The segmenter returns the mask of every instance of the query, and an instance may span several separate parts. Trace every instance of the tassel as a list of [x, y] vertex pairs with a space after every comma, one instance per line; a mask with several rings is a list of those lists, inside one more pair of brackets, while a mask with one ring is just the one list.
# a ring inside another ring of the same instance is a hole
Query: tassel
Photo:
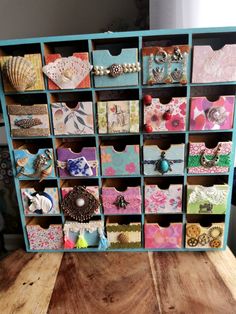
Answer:
[[73, 249], [74, 247], [74, 243], [69, 239], [65, 239], [64, 246], [65, 249]]
[[87, 248], [88, 246], [88, 244], [83, 235], [84, 234], [80, 234], [76, 243], [76, 248]]
[[98, 250], [107, 250], [108, 246], [109, 248], [109, 243], [106, 237], [105, 236], [103, 231], [99, 232], [100, 234], [100, 239], [99, 243]]

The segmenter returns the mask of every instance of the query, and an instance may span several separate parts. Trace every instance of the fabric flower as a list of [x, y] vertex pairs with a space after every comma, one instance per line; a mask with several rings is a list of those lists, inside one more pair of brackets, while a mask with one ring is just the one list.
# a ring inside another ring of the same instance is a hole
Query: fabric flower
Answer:
[[136, 171], [136, 167], [134, 163], [132, 162], [130, 163], [125, 166], [125, 170], [129, 173], [132, 174], [130, 173], [135, 173]]
[[181, 115], [175, 114], [177, 115], [173, 115], [170, 120], [166, 121], [165, 124], [166, 128], [171, 131], [180, 131], [184, 130], [185, 125], [183, 117], [179, 116]]
[[112, 167], [107, 167], [105, 170], [105, 175], [115, 175], [116, 173], [115, 169]]

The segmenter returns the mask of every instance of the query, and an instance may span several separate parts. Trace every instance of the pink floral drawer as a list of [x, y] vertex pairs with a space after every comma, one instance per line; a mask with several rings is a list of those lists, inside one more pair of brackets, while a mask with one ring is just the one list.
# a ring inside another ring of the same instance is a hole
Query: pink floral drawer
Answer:
[[190, 125], [190, 130], [221, 130], [232, 129], [233, 125], [233, 119], [235, 96], [221, 96], [218, 100], [211, 102], [205, 97], [195, 97], [191, 99]]
[[30, 224], [26, 226], [27, 233], [28, 235], [29, 245], [31, 250], [39, 250], [50, 249], [55, 250], [64, 248], [63, 247], [63, 232], [62, 225], [56, 224], [51, 224], [48, 229], [45, 229], [38, 224], [34, 225], [35, 224]]
[[152, 103], [144, 106], [144, 120], [145, 128], [150, 127], [153, 132], [162, 131], [184, 131], [186, 128], [186, 98], [172, 98], [170, 102], [166, 104], [162, 104], [159, 98], [152, 98]]
[[145, 248], [160, 248], [164, 249], [166, 248], [170, 249], [177, 248], [181, 248], [182, 246], [182, 223], [172, 223], [167, 227], [161, 227], [159, 224], [155, 223], [145, 223], [144, 225], [145, 243]]
[[193, 46], [193, 61], [192, 82], [195, 83], [220, 82], [236, 81], [236, 57], [235, 59], [236, 51], [236, 44], [232, 45], [226, 45], [222, 48], [218, 50], [214, 51], [210, 46]]
[[124, 191], [120, 192], [114, 187], [103, 187], [102, 190], [102, 198], [104, 213], [107, 214], [140, 214], [141, 212], [141, 194], [140, 187], [129, 187]]
[[217, 146], [212, 149], [206, 147], [204, 142], [190, 142], [189, 146], [188, 169], [188, 173], [227, 173], [231, 164], [231, 160], [232, 142], [228, 142], [219, 142]]
[[148, 213], [172, 213], [181, 212], [182, 210], [182, 185], [180, 184], [171, 184], [168, 189], [161, 189], [156, 185], [146, 185], [145, 188], [145, 212]]

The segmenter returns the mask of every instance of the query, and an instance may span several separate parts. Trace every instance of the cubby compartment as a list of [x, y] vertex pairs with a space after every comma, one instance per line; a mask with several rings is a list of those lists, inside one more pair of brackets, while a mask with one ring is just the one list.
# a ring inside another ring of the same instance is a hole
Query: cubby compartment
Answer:
[[26, 228], [30, 250], [59, 250], [63, 248], [63, 229], [61, 219], [61, 217], [35, 217], [31, 218], [27, 217], [26, 220]]
[[177, 138], [175, 135], [169, 135], [163, 134], [159, 135], [155, 134], [156, 135], [148, 135], [144, 136], [143, 155], [143, 171], [144, 175], [156, 176], [163, 175], [179, 175], [183, 174], [184, 170], [185, 158], [185, 134], [179, 134]]
[[89, 135], [94, 134], [94, 118], [92, 96], [92, 92], [81, 92], [79, 93], [75, 92], [73, 93], [52, 93], [50, 96], [51, 109], [52, 113], [53, 128], [55, 136], [68, 135]]
[[231, 165], [232, 143], [232, 133], [212, 133], [210, 134], [191, 134], [189, 137], [189, 145], [188, 168], [188, 173], [194, 173], [198, 174], [205, 173], [227, 173]]
[[145, 215], [144, 232], [145, 244], [145, 248], [152, 249], [177, 249], [182, 247], [182, 238], [183, 230], [182, 215], [170, 215], [166, 216], [162, 215]]
[[106, 220], [106, 227], [107, 237], [109, 244], [109, 249], [119, 249], [128, 248], [130, 249], [141, 248], [142, 244], [141, 243], [142, 236], [141, 217], [136, 215], [137, 216], [126, 216], [108, 216]]
[[223, 241], [224, 241], [225, 217], [224, 215], [187, 215], [186, 232], [185, 247], [194, 249], [203, 248], [208, 248], [215, 249], [222, 248], [224, 245]]
[[223, 32], [220, 33], [193, 34], [193, 40], [192, 81], [193, 83], [224, 82], [232, 82], [236, 81], [236, 70], [235, 72], [236, 62], [235, 58], [236, 50], [236, 32], [225, 33]]
[[52, 142], [51, 139], [46, 139], [46, 138], [42, 141], [38, 139], [13, 140], [12, 144], [14, 149], [14, 158], [16, 169], [18, 179], [40, 179], [40, 181], [47, 178], [51, 178], [55, 177], [54, 162], [54, 154], [52, 146]]
[[124, 137], [120, 136], [119, 138], [109, 136], [109, 139], [103, 137], [100, 144], [101, 164], [102, 176], [134, 176], [140, 174], [140, 153], [139, 136], [130, 136], [128, 140]]
[[92, 138], [75, 138], [77, 139], [69, 138], [56, 138], [57, 156], [57, 166], [59, 170], [60, 177], [84, 177], [97, 176], [99, 164], [98, 159], [95, 138], [91, 137]]
[[142, 199], [141, 194], [141, 182], [140, 178], [135, 178], [117, 179], [111, 178], [113, 179], [103, 179], [102, 182], [102, 195], [101, 195], [104, 214], [107, 215], [122, 215], [137, 214], [141, 214]]
[[183, 199], [183, 191], [184, 193], [183, 178], [181, 177], [171, 177], [171, 180], [165, 177], [163, 178], [145, 178], [144, 183], [144, 205], [146, 214], [159, 214], [178, 213], [182, 213]]
[[79, 40], [77, 41], [58, 42], [46, 43], [44, 45], [45, 63], [44, 72], [48, 78], [48, 89], [52, 90], [63, 89], [90, 88], [91, 84], [90, 79], [91, 63], [90, 65], [89, 55], [88, 40]]
[[27, 216], [50, 215], [60, 215], [59, 198], [57, 184], [56, 180], [47, 180], [43, 182], [35, 181], [20, 181], [20, 187], [22, 202], [24, 210], [24, 214]]

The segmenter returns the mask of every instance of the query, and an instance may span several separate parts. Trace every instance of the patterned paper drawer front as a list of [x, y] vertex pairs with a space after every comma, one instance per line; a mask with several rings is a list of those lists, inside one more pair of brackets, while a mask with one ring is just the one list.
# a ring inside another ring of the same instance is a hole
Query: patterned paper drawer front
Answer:
[[33, 178], [42, 180], [47, 177], [54, 177], [55, 175], [53, 156], [53, 149], [49, 148], [39, 149], [37, 154], [32, 154], [26, 149], [18, 149], [14, 151], [15, 161], [18, 178]]
[[107, 223], [106, 226], [107, 236], [110, 246], [108, 247], [112, 249], [115, 248], [140, 248], [141, 246], [141, 224], [139, 223], [122, 224], [114, 223]]
[[[99, 187], [97, 186], [86, 186], [85, 188], [89, 193], [93, 194], [98, 201], [99, 201]], [[73, 190], [73, 187], [65, 187], [67, 188], [63, 188], [61, 189], [62, 195], [63, 200], [64, 198], [69, 192]], [[100, 214], [101, 211], [100, 206], [96, 209], [96, 210], [94, 214]]]
[[54, 135], [71, 134], [94, 134], [93, 108], [92, 102], [78, 102], [77, 106], [72, 109], [67, 106], [66, 103], [51, 103], [53, 121], [54, 131]]
[[232, 45], [226, 45], [221, 49], [216, 51], [212, 50], [211, 46], [193, 46], [193, 63], [192, 82], [195, 83], [218, 82], [236, 81], [236, 57], [235, 59], [236, 51], [236, 44]]
[[113, 187], [103, 187], [102, 190], [102, 197], [104, 212], [106, 214], [137, 214], [141, 213], [141, 194], [140, 187], [129, 187], [123, 192], [118, 191]]
[[[56, 90], [62, 88], [90, 88], [91, 84], [90, 83], [90, 77], [89, 73], [82, 71], [83, 67], [83, 62], [89, 62], [89, 56], [87, 52], [81, 53], [74, 53], [72, 57], [62, 58], [60, 54], [49, 54], [45, 56], [45, 60], [46, 64], [52, 63], [54, 66], [54, 71], [50, 70], [51, 73], [56, 80], [61, 86], [59, 87], [55, 82], [48, 78], [48, 89], [52, 90]], [[80, 61], [82, 61], [80, 67], [73, 65], [74, 61], [73, 62], [73, 57], [77, 58]], [[63, 68], [67, 75], [63, 78]], [[68, 87], [67, 84], [73, 84], [73, 86]], [[57, 75], [55, 74], [60, 74], [61, 72], [62, 76]], [[71, 76], [72, 72], [75, 77]], [[71, 78], [73, 81], [69, 82]]]
[[58, 191], [56, 187], [47, 187], [42, 191], [38, 191], [36, 192], [34, 188], [25, 188], [21, 189], [22, 201], [23, 201], [24, 213], [27, 214], [44, 214], [48, 215], [49, 214], [53, 215], [55, 214], [59, 214], [60, 210], [59, 211]]
[[162, 104], [159, 98], [153, 98], [151, 105], [145, 106], [144, 109], [144, 123], [151, 126], [153, 132], [160, 131], [181, 131], [185, 130], [186, 116], [185, 118], [186, 112], [186, 98], [174, 98], [167, 104]]
[[26, 226], [28, 237], [30, 248], [32, 250], [37, 250], [50, 249], [55, 250], [64, 248], [63, 247], [63, 234], [62, 225], [51, 224], [48, 229], [44, 229], [39, 225], [28, 225]]
[[187, 185], [187, 212], [191, 214], [224, 214], [226, 210], [229, 186], [227, 184], [223, 185], [215, 185], [208, 187], [203, 186], [199, 185]]
[[144, 175], [160, 175], [179, 174], [183, 174], [184, 168], [184, 144], [172, 144], [169, 149], [165, 151], [161, 150], [158, 146], [154, 145], [148, 145], [144, 146]]
[[154, 84], [167, 83], [167, 84], [180, 82], [182, 84], [187, 84], [187, 72], [188, 56], [190, 47], [186, 45], [178, 45], [180, 46], [160, 47], [147, 47], [142, 49], [143, 63], [143, 84], [154, 85]]
[[187, 223], [186, 226], [186, 247], [189, 248], [220, 248], [223, 246], [224, 230], [224, 223], [212, 223], [210, 227], [204, 227], [202, 226], [198, 223]]
[[145, 212], [148, 213], [172, 213], [181, 212], [182, 210], [182, 185], [180, 184], [171, 184], [168, 189], [161, 189], [156, 185], [145, 185]]
[[117, 101], [99, 102], [97, 103], [98, 117], [98, 123], [99, 133], [119, 133], [126, 132], [124, 133], [135, 132], [135, 133], [139, 132], [139, 101], [133, 100], [129, 101]]
[[206, 148], [204, 142], [194, 143], [190, 143], [189, 149], [188, 168], [188, 173], [224, 173], [228, 172], [231, 162], [231, 158], [232, 142], [219, 142], [216, 148], [212, 149]]
[[47, 104], [41, 104], [39, 105], [26, 106], [18, 105], [12, 105], [8, 106], [8, 111], [10, 119], [11, 129], [11, 135], [14, 136], [46, 136], [50, 135], [49, 118], [48, 113]]
[[97, 50], [92, 52], [93, 58], [94, 72], [94, 81], [95, 87], [106, 87], [123, 86], [127, 86], [138, 85], [138, 73], [139, 69], [138, 58], [138, 49], [134, 48], [129, 48], [127, 49], [122, 49], [121, 53], [116, 56], [112, 56], [108, 50]]
[[101, 146], [101, 152], [102, 174], [107, 176], [124, 175], [133, 175], [138, 174], [140, 173], [139, 154], [139, 145], [126, 145], [126, 146], [125, 150], [121, 152], [117, 151], [114, 150], [113, 146]]
[[145, 239], [145, 248], [181, 248], [182, 246], [182, 223], [171, 223], [169, 227], [162, 227], [157, 224], [153, 223], [145, 223], [144, 227]]
[[190, 127], [191, 130], [218, 130], [231, 129], [233, 126], [233, 119], [235, 96], [221, 96], [218, 100], [213, 102], [209, 101], [206, 97], [195, 97], [191, 99]]

